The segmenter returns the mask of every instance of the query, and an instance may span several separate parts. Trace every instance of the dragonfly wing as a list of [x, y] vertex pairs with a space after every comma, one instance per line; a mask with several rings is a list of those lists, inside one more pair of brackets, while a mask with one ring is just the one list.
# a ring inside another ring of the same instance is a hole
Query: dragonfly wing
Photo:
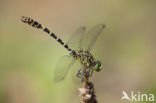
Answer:
[[95, 43], [98, 37], [102, 32], [105, 27], [105, 25], [104, 24], [101, 24], [97, 25], [91, 29], [84, 35], [83, 42], [83, 50], [89, 50], [90, 51]]
[[58, 82], [64, 79], [72, 65], [74, 64], [75, 60], [75, 59], [71, 56], [66, 55], [62, 57], [58, 62], [55, 69], [54, 76], [54, 81], [57, 82]]
[[82, 45], [81, 42], [82, 44], [82, 39], [85, 31], [85, 27], [83, 26], [79, 28], [78, 28], [72, 35], [69, 39], [67, 43], [70, 47], [71, 48], [74, 50], [78, 50], [82, 49]]

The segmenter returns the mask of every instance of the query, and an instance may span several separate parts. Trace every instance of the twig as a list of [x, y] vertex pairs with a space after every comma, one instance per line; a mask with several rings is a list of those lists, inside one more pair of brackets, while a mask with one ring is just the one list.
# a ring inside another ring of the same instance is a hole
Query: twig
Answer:
[[94, 86], [92, 82], [89, 82], [89, 77], [88, 76], [84, 76], [83, 79], [83, 88], [79, 88], [79, 90], [81, 98], [82, 103], [98, 103], [96, 99], [96, 95], [93, 93], [95, 93], [94, 90]]

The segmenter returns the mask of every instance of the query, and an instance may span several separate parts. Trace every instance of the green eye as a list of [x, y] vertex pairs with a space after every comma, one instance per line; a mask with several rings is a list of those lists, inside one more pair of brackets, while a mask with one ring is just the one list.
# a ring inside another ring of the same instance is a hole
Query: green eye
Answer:
[[101, 69], [100, 70], [100, 65], [98, 64], [96, 64], [93, 69], [95, 70], [93, 71], [100, 71]]
[[95, 70], [93, 71], [97, 71], [98, 69], [98, 64], [96, 64], [93, 69]]
[[97, 61], [93, 69], [95, 71], [100, 71], [101, 69], [101, 63], [98, 61]]

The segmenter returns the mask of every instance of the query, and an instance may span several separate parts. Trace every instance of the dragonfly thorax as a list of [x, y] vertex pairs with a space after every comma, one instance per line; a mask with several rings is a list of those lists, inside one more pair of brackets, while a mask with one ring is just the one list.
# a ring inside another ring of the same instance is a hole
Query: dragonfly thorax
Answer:
[[91, 68], [95, 66], [95, 60], [92, 55], [89, 51], [84, 51], [80, 50], [76, 52], [76, 60], [77, 60], [86, 68]]

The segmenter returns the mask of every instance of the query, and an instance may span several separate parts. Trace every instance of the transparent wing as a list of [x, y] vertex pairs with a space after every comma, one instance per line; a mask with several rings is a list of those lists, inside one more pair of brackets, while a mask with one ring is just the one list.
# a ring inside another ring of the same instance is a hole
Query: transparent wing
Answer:
[[72, 68], [74, 68], [70, 70], [70, 75], [72, 79], [73, 82], [76, 83], [80, 83], [81, 79], [77, 77], [77, 72], [78, 74], [79, 70], [83, 68], [83, 65], [78, 62], [76, 62]]
[[62, 57], [58, 62], [55, 69], [54, 76], [54, 81], [57, 82], [58, 82], [64, 79], [72, 65], [74, 64], [75, 60], [72, 56], [68, 56], [66, 55]]
[[82, 39], [85, 31], [85, 27], [83, 26], [79, 28], [72, 34], [72, 35], [69, 39], [67, 43], [71, 49], [77, 50], [82, 49]]
[[102, 32], [105, 27], [105, 25], [104, 24], [101, 24], [97, 25], [91, 29], [84, 35], [83, 40], [83, 50], [89, 50], [90, 51], [95, 43], [98, 37]]

